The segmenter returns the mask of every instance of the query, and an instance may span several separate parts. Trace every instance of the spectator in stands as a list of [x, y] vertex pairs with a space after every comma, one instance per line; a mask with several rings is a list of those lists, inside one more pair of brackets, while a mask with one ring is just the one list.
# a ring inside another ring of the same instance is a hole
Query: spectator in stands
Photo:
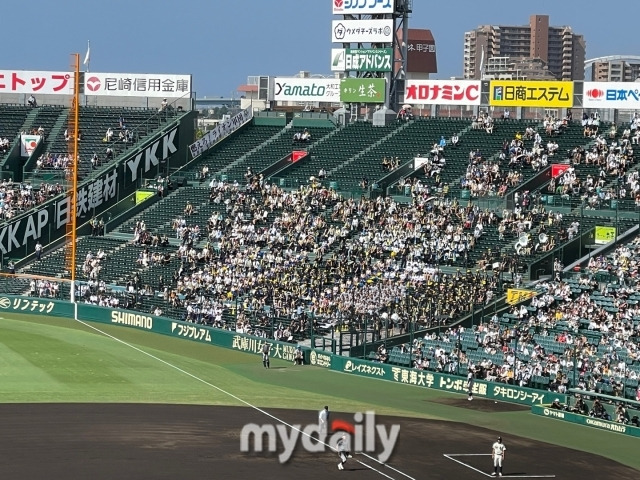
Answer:
[[489, 134], [493, 133], [494, 126], [494, 122], [491, 116], [487, 115], [484, 118], [483, 123], [484, 121], [484, 127], [485, 131]]
[[453, 147], [456, 147], [458, 145], [459, 141], [459, 137], [456, 132], [454, 134], [451, 139], [451, 143]]
[[105, 139], [108, 143], [112, 142], [114, 133], [112, 128], [110, 127], [109, 126], [105, 134]]
[[28, 97], [27, 102], [28, 106], [34, 108], [32, 107], [37, 107], [37, 101], [34, 95], [32, 94]]
[[0, 138], [0, 153], [4, 153], [3, 154], [8, 152], [10, 148], [10, 144], [9, 139], [5, 137], [6, 138]]

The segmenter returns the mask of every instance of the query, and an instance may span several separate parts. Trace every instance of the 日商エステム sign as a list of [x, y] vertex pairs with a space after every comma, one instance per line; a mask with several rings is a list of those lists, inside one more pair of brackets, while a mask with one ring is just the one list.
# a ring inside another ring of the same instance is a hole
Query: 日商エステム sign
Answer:
[[513, 106], [518, 107], [571, 108], [573, 104], [574, 83], [569, 81], [537, 81], [515, 80], [491, 80], [489, 85], [490, 91], [489, 104], [492, 106]]

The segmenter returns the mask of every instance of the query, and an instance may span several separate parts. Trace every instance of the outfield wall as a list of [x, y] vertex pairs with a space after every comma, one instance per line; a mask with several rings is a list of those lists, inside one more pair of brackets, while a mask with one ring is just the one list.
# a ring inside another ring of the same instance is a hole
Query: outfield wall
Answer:
[[640, 428], [627, 424], [623, 424], [589, 416], [550, 408], [550, 405], [533, 405], [531, 410], [533, 414], [566, 422], [588, 426], [600, 429], [624, 434], [635, 437], [640, 437]]
[[[149, 315], [139, 312], [109, 308], [86, 304], [77, 303], [78, 320], [127, 327], [254, 354], [261, 354], [265, 342], [272, 344], [271, 357], [293, 362], [294, 355], [297, 345], [220, 329], [198, 324]], [[466, 393], [466, 379], [460, 376], [397, 366], [337, 355], [308, 347], [301, 347], [304, 353], [305, 363], [343, 373], [390, 381], [396, 383], [457, 393]], [[549, 404], [551, 396], [559, 398], [562, 403], [567, 403], [567, 396], [560, 394], [512, 385], [475, 380], [473, 388], [474, 396], [500, 401], [531, 406]], [[50, 299], [6, 295], [0, 297], [0, 311], [19, 313], [38, 314], [60, 317], [74, 318], [74, 305], [68, 302]]]

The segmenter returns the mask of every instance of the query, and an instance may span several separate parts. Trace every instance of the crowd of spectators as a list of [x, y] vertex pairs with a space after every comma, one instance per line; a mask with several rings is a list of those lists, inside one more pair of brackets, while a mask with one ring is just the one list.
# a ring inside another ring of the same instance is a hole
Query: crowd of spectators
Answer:
[[30, 183], [15, 182], [10, 179], [3, 179], [0, 183], [0, 219], [4, 220], [8, 220], [41, 204], [47, 201], [53, 197], [64, 192], [64, 187], [60, 184], [41, 183], [35, 190]]
[[[417, 198], [413, 205], [400, 204], [389, 198], [355, 200], [342, 198], [332, 189], [308, 185], [290, 193], [255, 176], [246, 187], [233, 183], [211, 181], [210, 204], [214, 211], [203, 225], [199, 225], [198, 215], [183, 215], [173, 221], [172, 226], [179, 245], [173, 254], [181, 260], [171, 279], [153, 287], [161, 292], [170, 306], [182, 310], [187, 321], [224, 325], [224, 311], [234, 310], [237, 328], [257, 330], [282, 338], [295, 338], [312, 328], [317, 331], [331, 328], [374, 329], [379, 337], [390, 330], [407, 331], [411, 322], [414, 326], [445, 325], [471, 308], [470, 298], [479, 303], [487, 302], [496, 294], [498, 280], [490, 274], [467, 271], [465, 265], [485, 226], [498, 221], [495, 214], [472, 207], [463, 207], [452, 201]], [[140, 246], [156, 237], [141, 221], [136, 226], [135, 239]], [[141, 267], [163, 261], [160, 255], [142, 250], [138, 261]], [[437, 267], [438, 263], [461, 266], [457, 274], [445, 274]]]

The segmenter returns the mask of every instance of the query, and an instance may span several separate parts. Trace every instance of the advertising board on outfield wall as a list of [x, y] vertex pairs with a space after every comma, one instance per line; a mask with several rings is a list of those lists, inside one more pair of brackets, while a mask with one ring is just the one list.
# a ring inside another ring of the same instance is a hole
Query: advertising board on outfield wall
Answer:
[[373, 20], [336, 20], [332, 21], [332, 43], [391, 43], [393, 39], [393, 19], [377, 19]]
[[395, 0], [332, 0], [332, 13], [336, 15], [387, 14], [393, 13]]
[[125, 96], [171, 98], [187, 96], [191, 94], [192, 84], [191, 75], [119, 73], [87, 73], [85, 74], [84, 91], [85, 95], [102, 96], [108, 95], [115, 96]]
[[537, 81], [515, 80], [490, 80], [489, 105], [494, 106], [532, 107], [555, 108], [571, 108], [573, 104], [574, 83], [569, 81]]
[[330, 78], [308, 78], [286, 77], [276, 77], [274, 81], [274, 101], [281, 101], [320, 102], [328, 102], [332, 103], [340, 101], [340, 79]]
[[346, 78], [341, 81], [340, 88], [340, 101], [350, 103], [384, 103], [386, 96], [386, 80], [383, 78]]
[[640, 83], [636, 82], [584, 82], [583, 87], [583, 107], [588, 108], [632, 109], [640, 109]]
[[389, 72], [392, 70], [393, 54], [393, 49], [389, 48], [382, 48], [378, 49], [332, 49], [331, 58], [331, 67], [332, 71], [350, 71], [373, 72]]
[[630, 425], [579, 414], [571, 412], [554, 409], [548, 405], [532, 405], [531, 413], [545, 417], [557, 419], [572, 423], [579, 424], [613, 432], [620, 433], [635, 437], [640, 437], [640, 428]]
[[[262, 348], [265, 343], [271, 344], [271, 357], [292, 362], [297, 348], [296, 344], [268, 339], [215, 328], [209, 326], [159, 317], [136, 311], [114, 309], [93, 305], [77, 303], [77, 315], [80, 320], [120, 326], [172, 336], [258, 355], [262, 354]], [[397, 383], [458, 393], [467, 394], [466, 378], [460, 376], [397, 366], [338, 355], [304, 346], [300, 346], [304, 355], [305, 363], [343, 373], [390, 381]], [[475, 380], [473, 387], [473, 394], [478, 397], [532, 406], [544, 406], [551, 402], [551, 397], [559, 399], [562, 404], [567, 403], [567, 394], [532, 389], [515, 385]], [[0, 310], [10, 311], [19, 313], [74, 317], [74, 308], [73, 303], [44, 298], [33, 298], [10, 295], [0, 296]]]
[[414, 104], [469, 105], [481, 105], [481, 81], [449, 80], [407, 80], [405, 88], [405, 103]]
[[[462, 377], [434, 372], [403, 367], [335, 355], [332, 359], [331, 369], [346, 373], [386, 380], [398, 383], [460, 393], [466, 393], [466, 379]], [[476, 380], [473, 386], [473, 395], [479, 397], [527, 405], [550, 403], [550, 392], [533, 389], [514, 385]], [[553, 398], [559, 398], [561, 402], [566, 403], [566, 395], [553, 392]]]
[[73, 73], [69, 72], [35, 71], [9, 70], [0, 70], [0, 94], [6, 94], [11, 93], [32, 95], [43, 94], [72, 94], [74, 85], [73, 78]]

